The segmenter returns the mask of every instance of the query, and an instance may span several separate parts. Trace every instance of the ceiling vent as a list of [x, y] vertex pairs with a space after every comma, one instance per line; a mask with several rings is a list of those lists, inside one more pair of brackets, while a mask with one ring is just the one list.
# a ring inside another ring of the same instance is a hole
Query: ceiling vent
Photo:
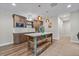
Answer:
[[51, 3], [50, 6], [53, 7], [57, 6], [57, 3]]
[[38, 7], [41, 7], [41, 5], [38, 5]]

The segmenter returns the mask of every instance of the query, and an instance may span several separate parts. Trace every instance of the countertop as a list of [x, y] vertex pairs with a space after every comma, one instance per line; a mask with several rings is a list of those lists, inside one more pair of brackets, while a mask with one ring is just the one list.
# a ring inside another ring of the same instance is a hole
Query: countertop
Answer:
[[52, 34], [52, 32], [43, 32], [45, 33], [40, 32], [39, 33], [35, 33], [23, 34], [26, 35], [31, 36], [36, 37], [34, 36], [39, 36], [47, 34]]
[[21, 32], [17, 33], [18, 32], [12, 34], [25, 34], [34, 33], [36, 32]]

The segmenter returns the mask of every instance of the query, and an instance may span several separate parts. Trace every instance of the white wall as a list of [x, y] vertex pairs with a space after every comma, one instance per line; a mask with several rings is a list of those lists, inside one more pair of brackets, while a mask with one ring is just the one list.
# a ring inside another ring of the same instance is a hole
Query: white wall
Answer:
[[12, 33], [12, 26], [13, 28], [12, 18], [11, 14], [8, 12], [0, 12], [0, 46], [3, 46], [4, 45], [13, 43], [13, 39], [11, 38], [13, 38]]
[[62, 36], [62, 32], [63, 30], [62, 29], [63, 25], [63, 21], [58, 17], [58, 31], [59, 37]]
[[59, 40], [58, 28], [58, 18], [57, 17], [59, 16], [55, 16], [53, 19], [53, 24], [54, 22], [52, 32], [53, 34], [53, 38]]
[[79, 11], [75, 11], [77, 12], [72, 12], [71, 15], [70, 19], [71, 17], [71, 37], [73, 41], [79, 41], [77, 38], [77, 36], [76, 36], [79, 31]]
[[[52, 32], [53, 34], [53, 39], [59, 40], [57, 39], [59, 39], [58, 34], [58, 20], [56, 16], [48, 19], [52, 22], [52, 28], [49, 28], [46, 22], [44, 22], [45, 31], [48, 32]], [[44, 21], [45, 21], [45, 20], [44, 19]]]

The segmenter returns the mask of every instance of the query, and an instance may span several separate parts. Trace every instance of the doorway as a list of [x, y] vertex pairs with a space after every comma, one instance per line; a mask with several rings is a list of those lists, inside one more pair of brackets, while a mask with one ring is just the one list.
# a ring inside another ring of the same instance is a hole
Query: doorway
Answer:
[[70, 15], [71, 14], [65, 14], [67, 15], [59, 16], [58, 19], [58, 24], [59, 36], [61, 38], [70, 38], [71, 28]]

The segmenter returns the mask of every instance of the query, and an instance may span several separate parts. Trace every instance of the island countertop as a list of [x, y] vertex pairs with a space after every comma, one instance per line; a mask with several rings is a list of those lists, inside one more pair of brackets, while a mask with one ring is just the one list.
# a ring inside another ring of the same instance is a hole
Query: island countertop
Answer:
[[23, 34], [25, 35], [34, 37], [44, 35], [48, 34], [52, 34], [52, 32], [43, 32], [45, 33], [40, 32], [39, 33], [35, 33]]
[[[42, 32], [38, 32], [38, 33], [29, 33], [29, 34], [24, 34], [25, 36], [34, 37], [28, 40], [28, 47], [32, 48], [32, 50], [34, 52], [33, 55], [35, 55], [35, 56], [38, 55], [40, 52], [41, 51], [41, 54], [45, 48], [46, 49], [47, 46], [48, 46], [47, 44], [52, 44], [52, 32], [44, 32], [43, 34]], [[40, 40], [37, 39], [41, 36], [45, 35], [47, 37], [41, 38]], [[51, 37], [51, 39], [47, 39], [48, 37]], [[42, 43], [41, 47], [39, 46]], [[42, 39], [45, 39], [44, 41]], [[43, 42], [46, 42], [43, 44]], [[49, 42], [49, 40], [51, 41]], [[40, 43], [40, 42], [42, 42]], [[47, 42], [48, 41], [48, 42]], [[46, 45], [45, 45], [46, 44]]]

